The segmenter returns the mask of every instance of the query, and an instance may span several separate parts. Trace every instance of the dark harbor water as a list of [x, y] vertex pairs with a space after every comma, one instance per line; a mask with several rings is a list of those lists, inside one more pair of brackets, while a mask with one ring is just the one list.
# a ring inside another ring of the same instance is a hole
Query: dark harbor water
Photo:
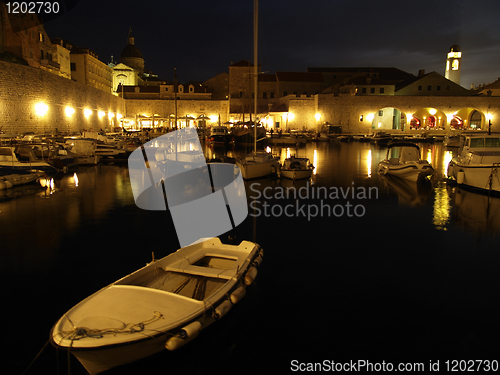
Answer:
[[[439, 144], [420, 144], [422, 155], [436, 168], [436, 178], [423, 184], [411, 185], [381, 178], [376, 172], [377, 163], [385, 157], [386, 148], [366, 143], [326, 143], [311, 143], [291, 153], [309, 157], [316, 167], [312, 181], [293, 182], [282, 179], [265, 179], [246, 182], [249, 214], [246, 220], [234, 230], [221, 236], [222, 242], [248, 240], [258, 242], [264, 249], [264, 260], [255, 283], [250, 287], [245, 298], [221, 320], [204, 331], [191, 343], [175, 352], [166, 351], [136, 363], [112, 370], [110, 374], [203, 374], [207, 373], [248, 374], [267, 370], [270, 374], [291, 372], [308, 363], [367, 361], [396, 364], [403, 362], [429, 364], [438, 360], [442, 370], [446, 360], [497, 359], [500, 348], [500, 305], [497, 301], [500, 294], [500, 238], [500, 200], [448, 186], [444, 181], [447, 162], [456, 151]], [[47, 342], [52, 325], [71, 307], [94, 292], [151, 261], [153, 251], [157, 259], [177, 250], [178, 242], [169, 212], [141, 210], [135, 206], [126, 165], [99, 165], [56, 176], [41, 186], [32, 185], [0, 192], [0, 225], [3, 243], [1, 257], [3, 339], [3, 368], [10, 374], [21, 374]], [[27, 374], [86, 374], [76, 358], [71, 357], [69, 370], [66, 352], [58, 352], [48, 344]], [[225, 149], [205, 149], [209, 158], [225, 155]], [[287, 148], [272, 150], [286, 156]], [[236, 156], [230, 149], [227, 156]]]

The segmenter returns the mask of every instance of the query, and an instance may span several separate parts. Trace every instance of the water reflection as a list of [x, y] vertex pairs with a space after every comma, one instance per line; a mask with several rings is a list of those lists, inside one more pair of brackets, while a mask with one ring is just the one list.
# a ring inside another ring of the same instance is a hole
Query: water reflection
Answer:
[[486, 234], [495, 234], [500, 232], [500, 198], [477, 193], [456, 187], [449, 190], [450, 194], [450, 199], [453, 203], [453, 219], [458, 223], [460, 227], [477, 235]]
[[451, 209], [450, 200], [451, 200], [448, 193], [447, 186], [444, 182], [438, 182], [437, 186], [434, 188], [434, 192], [433, 219], [433, 223], [436, 229], [446, 231], [450, 218], [450, 213]]

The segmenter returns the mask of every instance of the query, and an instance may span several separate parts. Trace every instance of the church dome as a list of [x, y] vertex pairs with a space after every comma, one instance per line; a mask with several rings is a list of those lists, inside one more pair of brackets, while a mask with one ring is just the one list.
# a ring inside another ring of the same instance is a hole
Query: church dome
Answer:
[[132, 30], [130, 28], [128, 38], [128, 43], [123, 49], [120, 55], [120, 59], [125, 58], [139, 58], [143, 59], [143, 55], [142, 54], [138, 48], [134, 43], [134, 38], [132, 34]]
[[448, 52], [460, 52], [460, 47], [457, 45], [453, 45], [450, 47], [450, 51]]
[[132, 57], [139, 58], [143, 59], [143, 56], [138, 47], [133, 44], [129, 44], [125, 46], [121, 52], [120, 57], [120, 59]]

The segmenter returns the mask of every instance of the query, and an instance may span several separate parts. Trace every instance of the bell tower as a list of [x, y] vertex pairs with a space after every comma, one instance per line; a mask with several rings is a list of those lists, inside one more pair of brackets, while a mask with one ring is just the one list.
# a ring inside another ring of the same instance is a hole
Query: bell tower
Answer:
[[457, 45], [452, 45], [447, 55], [446, 65], [445, 78], [449, 79], [459, 85], [460, 83], [461, 56], [460, 47]]

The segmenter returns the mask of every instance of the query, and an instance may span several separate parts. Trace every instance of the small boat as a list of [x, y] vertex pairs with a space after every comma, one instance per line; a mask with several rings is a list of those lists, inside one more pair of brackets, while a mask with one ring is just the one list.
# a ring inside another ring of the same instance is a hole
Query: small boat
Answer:
[[55, 173], [59, 170], [49, 163], [39, 160], [35, 155], [32, 148], [26, 144], [19, 144], [21, 145], [0, 147], [0, 169], [5, 168], [17, 170], [40, 170], [49, 173]]
[[206, 140], [207, 143], [218, 144], [220, 145], [228, 142], [228, 131], [227, 127], [220, 125], [218, 126], [214, 126], [210, 129], [210, 133]]
[[97, 146], [96, 145], [96, 141], [92, 140], [84, 139], [68, 139], [65, 144], [69, 154], [74, 157], [74, 163], [78, 165], [95, 165], [99, 163], [101, 156], [97, 155], [95, 151]]
[[97, 374], [106, 370], [144, 358], [166, 349], [173, 351], [194, 339], [200, 331], [221, 318], [245, 295], [247, 286], [253, 282], [257, 274], [257, 266], [262, 262], [263, 252], [259, 245], [245, 240], [238, 245], [225, 245], [216, 237], [184, 247], [159, 260], [154, 260], [142, 268], [100, 290], [79, 303], [62, 316], [51, 330], [50, 339], [54, 346], [69, 351], [80, 361], [90, 374]]
[[460, 136], [458, 135], [446, 135], [444, 138], [443, 145], [446, 147], [459, 147], [460, 145]]
[[434, 174], [434, 170], [427, 160], [422, 160], [420, 157], [420, 149], [416, 144], [409, 142], [393, 142], [388, 145], [388, 148], [386, 158], [378, 164], [378, 173], [385, 175], [390, 175], [412, 181], [416, 181], [421, 178]]
[[310, 162], [309, 158], [297, 158], [293, 155], [292, 157], [285, 159], [281, 168], [281, 174], [285, 177], [293, 180], [310, 178], [314, 170], [314, 166]]
[[480, 133], [474, 134], [464, 134], [460, 143], [462, 144], [459, 155], [453, 158], [450, 162], [448, 166], [447, 174], [450, 179], [455, 180], [458, 185], [462, 185], [488, 192], [500, 192], [500, 135], [496, 135]]
[[34, 182], [40, 178], [46, 175], [45, 172], [37, 170], [27, 170], [4, 168], [0, 168], [0, 190], [30, 183]]
[[246, 155], [244, 159], [239, 159], [235, 162], [240, 169], [242, 174], [243, 179], [251, 179], [264, 177], [278, 173], [280, 166], [279, 162], [279, 158], [275, 157], [271, 154], [267, 152], [263, 151], [255, 151]]
[[381, 131], [379, 131], [374, 133], [373, 137], [371, 137], [370, 141], [373, 143], [379, 144], [379, 145], [383, 144], [383, 145], [387, 144], [393, 140], [393, 137], [389, 134], [385, 132]]

